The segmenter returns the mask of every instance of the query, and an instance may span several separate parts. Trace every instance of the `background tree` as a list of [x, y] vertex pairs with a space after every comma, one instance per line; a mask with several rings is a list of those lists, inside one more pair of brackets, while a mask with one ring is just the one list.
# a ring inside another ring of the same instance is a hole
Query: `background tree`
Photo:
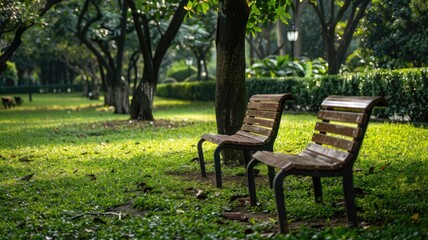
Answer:
[[29, 2], [25, 1], [1, 0], [0, 5], [0, 74], [6, 67], [6, 62], [11, 58], [22, 42], [22, 34], [36, 24], [41, 22], [41, 18], [45, 15], [47, 11], [62, 0], [34, 1]]
[[[326, 59], [328, 63], [328, 74], [335, 74], [339, 73], [340, 67], [346, 58], [346, 53], [358, 24], [360, 20], [364, 15], [365, 11], [371, 0], [342, 0], [344, 1], [336, 0], [327, 1], [321, 0], [311, 0], [310, 4], [312, 5], [320, 21], [322, 36], [326, 52]], [[345, 23], [341, 25], [341, 21], [345, 21]]]
[[385, 68], [419, 67], [428, 65], [428, 9], [426, 2], [422, 5], [420, 1], [397, 0], [392, 2], [378, 1], [373, 1], [371, 8], [368, 12], [363, 27], [362, 46], [367, 51], [366, 55], [372, 55], [375, 57], [378, 67]]
[[[153, 120], [153, 102], [159, 78], [159, 71], [163, 59], [166, 53], [178, 31], [182, 23], [186, 13], [184, 8], [187, 4], [188, 0], [180, 0], [182, 1], [173, 0], [160, 2], [156, 1], [143, 1], [125, 0], [131, 10], [133, 23], [136, 30], [144, 63], [143, 75], [134, 92], [131, 103], [131, 119], [148, 120]], [[159, 33], [159, 39], [151, 39], [155, 36], [151, 32], [153, 26]]]
[[80, 10], [76, 26], [76, 35], [79, 39], [96, 57], [99, 63], [100, 71], [104, 84], [106, 103], [115, 107], [114, 113], [125, 114], [129, 114], [129, 87], [123, 77], [123, 62], [125, 47], [125, 42], [127, 31], [127, 16], [128, 8], [126, 3], [122, 0], [114, 1], [86, 0]]
[[[196, 80], [209, 80], [208, 66], [207, 68], [209, 58], [211, 57], [211, 50], [215, 39], [216, 25], [216, 21], [217, 15], [213, 10], [209, 10], [206, 15], [200, 18], [187, 18], [185, 24], [182, 25], [180, 31], [177, 35], [175, 41], [181, 49], [187, 52], [191, 52], [193, 56], [196, 61], [197, 69], [197, 73]], [[201, 76], [204, 71], [204, 77]]]

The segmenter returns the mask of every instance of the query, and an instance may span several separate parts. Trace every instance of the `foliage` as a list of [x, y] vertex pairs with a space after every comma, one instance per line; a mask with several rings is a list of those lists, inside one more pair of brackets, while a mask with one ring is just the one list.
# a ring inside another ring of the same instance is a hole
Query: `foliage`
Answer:
[[188, 66], [185, 61], [179, 61], [175, 63], [174, 63], [168, 71], [167, 70], [166, 76], [169, 77], [176, 79], [178, 82], [182, 82], [183, 81], [190, 76], [195, 74], [196, 72], [196, 70], [194, 66]]
[[12, 62], [7, 62], [7, 67], [4, 71], [0, 73], [0, 85], [13, 86], [18, 82], [18, 79], [16, 67], [14, 63]]
[[304, 77], [318, 77], [327, 74], [327, 62], [320, 58], [312, 60], [307, 59], [303, 58], [298, 60], [291, 60], [290, 56], [285, 55], [283, 56], [272, 56], [264, 59], [258, 60], [247, 69], [247, 77], [287, 77], [291, 76]]
[[[255, 34], [257, 32], [261, 32], [261, 24], [265, 24], [268, 22], [273, 22], [279, 19], [286, 24], [288, 19], [290, 19], [290, 15], [288, 11], [293, 1], [287, 0], [254, 0], [252, 1], [247, 1], [251, 9], [246, 28], [247, 33]], [[188, 12], [188, 16], [192, 16], [196, 14], [206, 14], [211, 8], [215, 8], [218, 4], [218, 0], [191, 0], [185, 8]]]
[[[385, 70], [380, 70], [357, 73], [348, 73], [341, 75], [327, 75], [316, 78], [289, 77], [281, 78], [251, 78], [246, 81], [247, 97], [257, 94], [266, 93], [292, 93], [296, 98], [294, 106], [295, 110], [308, 111], [317, 111], [322, 100], [329, 95], [362, 95], [373, 96], [378, 95], [386, 97], [389, 103], [389, 107], [385, 110], [384, 114], [395, 119], [399, 118], [403, 120], [419, 121], [428, 122], [428, 112], [426, 107], [428, 104], [428, 92], [425, 90], [428, 85], [428, 69], [423, 68], [419, 69]], [[215, 90], [214, 86], [208, 89], [204, 89], [210, 85], [203, 84], [198, 88], [198, 83], [192, 83], [191, 86], [199, 91], [203, 90], [203, 95], [199, 92], [191, 93], [191, 88], [187, 87], [186, 91], [182, 90], [188, 85], [166, 85], [161, 87], [158, 96], [192, 100], [214, 100], [213, 95]], [[203, 98], [198, 98], [198, 96], [203, 96]], [[168, 89], [167, 91], [162, 88]]]
[[[225, 166], [222, 173], [228, 177], [222, 189], [216, 189], [211, 181], [200, 177], [198, 163], [190, 160], [196, 156], [196, 144], [203, 133], [215, 131], [214, 105], [206, 103], [157, 99], [155, 106], [156, 115], [162, 120], [151, 122], [129, 121], [126, 116], [112, 114], [112, 110], [102, 106], [102, 101], [88, 101], [77, 95], [34, 95], [34, 99], [19, 108], [0, 110], [0, 129], [2, 136], [0, 143], [0, 226], [1, 238], [10, 239], [196, 239], [426, 239], [428, 235], [428, 206], [426, 202], [428, 178], [425, 174], [428, 170], [428, 128], [405, 124], [370, 122], [355, 170], [355, 187], [360, 190], [355, 200], [360, 210], [357, 215], [363, 226], [352, 228], [347, 227], [344, 218], [341, 182], [336, 178], [323, 179], [324, 205], [314, 203], [310, 177], [286, 177], [286, 199], [288, 215], [294, 227], [289, 235], [276, 234], [274, 193], [268, 186], [265, 167], [260, 167], [260, 176], [256, 180], [260, 206], [250, 207], [246, 202], [246, 190], [243, 166]], [[274, 151], [298, 153], [310, 138], [316, 116], [287, 114], [283, 118]], [[223, 218], [222, 213], [238, 210], [249, 217], [248, 221], [235, 221]], [[210, 178], [214, 175], [212, 162], [208, 162], [207, 168]], [[197, 191], [202, 191], [207, 199], [196, 198]], [[29, 180], [19, 180], [33, 173]], [[207, 151], [213, 151], [214, 146], [207, 146]]]
[[216, 85], [215, 81], [204, 81], [200, 82], [188, 82], [168, 84], [159, 84], [157, 91], [157, 95], [161, 97], [165, 97], [172, 98], [187, 100], [208, 101], [213, 101], [215, 97], [215, 89]]
[[[389, 2], [385, 1], [374, 1], [366, 16], [366, 20], [363, 25], [363, 39], [362, 44], [368, 55], [375, 56], [379, 67], [384, 68], [391, 68], [416, 67], [427, 66], [428, 62], [428, 30], [426, 27], [428, 24], [428, 9], [416, 7], [419, 1], [398, 0]], [[426, 5], [426, 1], [420, 5]]]

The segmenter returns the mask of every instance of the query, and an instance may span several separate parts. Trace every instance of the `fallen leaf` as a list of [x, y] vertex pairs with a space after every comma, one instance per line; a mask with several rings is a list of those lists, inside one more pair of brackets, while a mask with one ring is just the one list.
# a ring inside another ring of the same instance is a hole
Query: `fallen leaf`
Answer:
[[73, 172], [73, 174], [77, 173], [78, 171], [78, 169], [75, 169]]
[[229, 203], [234, 201], [236, 200], [240, 200], [242, 198], [246, 198], [250, 196], [248, 194], [244, 194], [242, 195], [234, 195], [230, 197]]
[[96, 180], [96, 178], [95, 174], [90, 174], [86, 175], [91, 179], [89, 180]]
[[25, 181], [29, 181], [34, 175], [34, 173], [27, 175], [19, 179]]
[[21, 162], [31, 162], [34, 160], [32, 160], [27, 157], [23, 157], [18, 160]]
[[1, 155], [0, 155], [0, 159], [5, 160], [7, 159], [3, 156]]
[[385, 168], [389, 165], [391, 164], [389, 163], [386, 164], [380, 167], [381, 172], [382, 171], [386, 169]]
[[105, 224], [106, 222], [100, 218], [99, 217], [95, 217], [93, 221], [94, 223]]
[[369, 174], [373, 174], [375, 169], [373, 166], [369, 168]]
[[196, 193], [196, 198], [199, 199], [206, 199], [207, 198], [207, 194], [202, 190], [198, 190], [197, 195]]
[[420, 214], [418, 213], [416, 213], [412, 215], [411, 218], [414, 222], [417, 222], [419, 220]]
[[230, 220], [235, 220], [244, 221], [242, 222], [248, 221], [248, 217], [246, 216], [241, 212], [225, 212], [222, 214], [222, 218], [223, 217]]

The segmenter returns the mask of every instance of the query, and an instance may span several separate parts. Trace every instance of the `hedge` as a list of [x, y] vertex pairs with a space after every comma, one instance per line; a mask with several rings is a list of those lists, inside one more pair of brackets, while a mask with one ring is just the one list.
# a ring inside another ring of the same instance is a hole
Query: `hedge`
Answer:
[[215, 81], [202, 81], [198, 82], [186, 82], [167, 84], [158, 84], [156, 92], [157, 96], [180, 99], [188, 100], [205, 101], [214, 101], [215, 97], [215, 89], [216, 85]]
[[[312, 112], [317, 111], [323, 99], [329, 95], [360, 95], [373, 96], [377, 95], [386, 97], [389, 104], [388, 108], [382, 113], [390, 116], [408, 118], [413, 121], [421, 121], [428, 122], [428, 68], [421, 68], [419, 69], [379, 70], [363, 73], [354, 73], [338, 75], [330, 75], [317, 78], [300, 78], [296, 77], [282, 78], [259, 78], [247, 79], [246, 83], [247, 91], [247, 96], [264, 93], [282, 93], [287, 92], [292, 93], [295, 97], [294, 105], [290, 106], [297, 110], [308, 111]], [[213, 101], [215, 97], [215, 81], [201, 82], [183, 83], [164, 85], [159, 85], [157, 92], [158, 96], [192, 100]]]

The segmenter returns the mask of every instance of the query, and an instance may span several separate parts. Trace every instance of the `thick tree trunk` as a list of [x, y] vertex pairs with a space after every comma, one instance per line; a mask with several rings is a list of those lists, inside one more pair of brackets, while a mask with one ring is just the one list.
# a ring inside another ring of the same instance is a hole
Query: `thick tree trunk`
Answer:
[[[216, 120], [218, 133], [223, 134], [232, 134], [240, 129], [245, 114], [246, 106], [245, 71], [245, 42], [246, 26], [249, 15], [249, 8], [246, 0], [219, 0], [219, 6], [218, 23], [216, 43], [217, 51], [217, 73], [216, 96], [215, 107], [216, 105]], [[228, 154], [224, 154], [225, 160], [230, 160]]]
[[155, 92], [155, 85], [148, 82], [142, 82], [136, 90], [133, 95], [131, 103], [131, 119], [143, 120], [147, 120], [151, 121], [154, 120], [153, 112], [152, 111], [153, 107], [153, 103]]

